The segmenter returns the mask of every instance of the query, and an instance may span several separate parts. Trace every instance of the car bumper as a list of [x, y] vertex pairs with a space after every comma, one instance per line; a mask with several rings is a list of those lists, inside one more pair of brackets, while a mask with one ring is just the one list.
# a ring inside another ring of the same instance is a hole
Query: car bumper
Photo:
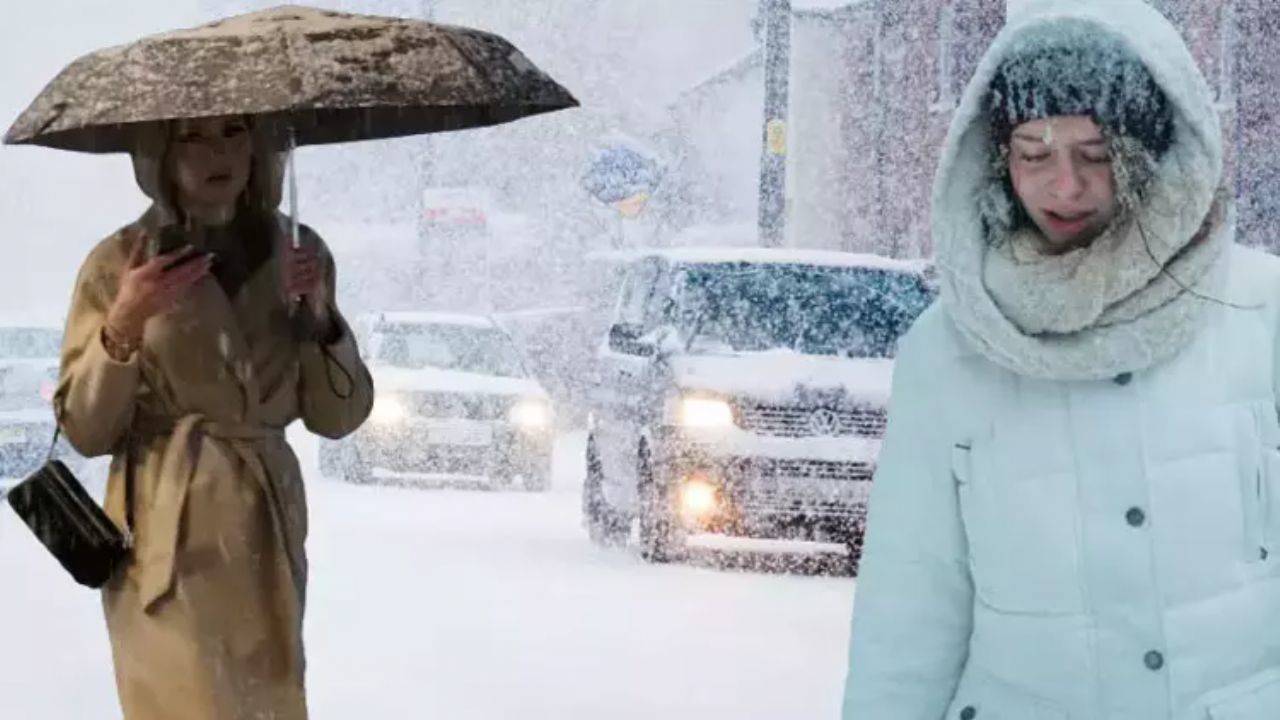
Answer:
[[[655, 477], [666, 489], [671, 511], [686, 531], [710, 532], [751, 537], [797, 539], [841, 543], [864, 529], [879, 443], [854, 438], [841, 449], [838, 442], [813, 444], [798, 441], [787, 446], [775, 443], [753, 447], [741, 442], [726, 453], [723, 444], [708, 444], [669, 434], [655, 455]], [[685, 499], [693, 485], [694, 502]]]
[[531, 432], [522, 430], [508, 424], [485, 424], [486, 432], [460, 442], [442, 441], [432, 438], [430, 433], [411, 425], [394, 428], [364, 428], [354, 436], [358, 456], [365, 465], [393, 476], [412, 475], [506, 478], [545, 475], [550, 472], [552, 438], [550, 430]]

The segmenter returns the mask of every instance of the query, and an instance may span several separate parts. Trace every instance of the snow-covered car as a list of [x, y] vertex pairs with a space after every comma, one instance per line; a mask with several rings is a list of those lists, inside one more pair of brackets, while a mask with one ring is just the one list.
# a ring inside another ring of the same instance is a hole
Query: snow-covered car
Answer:
[[356, 324], [377, 393], [370, 418], [357, 432], [339, 441], [323, 441], [320, 448], [321, 473], [359, 483], [383, 481], [484, 484], [497, 487], [516, 486], [539, 491], [549, 489], [553, 435], [551, 402], [545, 388], [529, 374], [521, 354], [508, 335], [488, 317], [437, 313], [388, 312], [361, 318]]
[[[59, 329], [48, 327], [0, 326], [0, 478], [12, 479], [24, 477], [43, 463], [53, 440], [54, 416], [51, 403], [57, 381], [62, 334]], [[59, 442], [55, 456], [73, 464], [81, 460], [64, 440]]]
[[611, 327], [601, 347], [586, 453], [587, 473], [582, 499], [585, 525], [596, 542], [624, 542], [636, 520], [644, 558], [660, 562], [680, 555], [691, 533], [845, 543], [855, 566], [860, 554], [869, 492], [884, 431], [897, 340], [933, 299], [926, 263], [839, 252], [728, 248], [678, 248], [637, 253], [627, 261]]

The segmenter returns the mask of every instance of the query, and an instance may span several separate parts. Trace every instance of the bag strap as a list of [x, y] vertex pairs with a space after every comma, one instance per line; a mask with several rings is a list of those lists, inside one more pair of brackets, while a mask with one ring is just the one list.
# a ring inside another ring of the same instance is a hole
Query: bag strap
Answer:
[[47, 454], [45, 461], [47, 463], [53, 460], [61, 431], [60, 421], [56, 417], [57, 413], [55, 409], [55, 430], [52, 441]]
[[134, 484], [133, 454], [134, 436], [132, 422], [126, 432], [125, 445], [124, 471], [125, 493], [125, 532], [127, 545], [132, 547], [133, 543], [134, 512], [133, 508]]
[[[132, 546], [134, 521], [133, 512], [133, 465], [132, 460], [133, 432], [132, 424], [126, 434], [125, 443], [125, 507], [125, 533], [127, 545]], [[55, 427], [53, 438], [46, 457], [45, 463], [53, 461], [59, 439], [61, 435], [61, 416], [59, 403], [54, 401]]]

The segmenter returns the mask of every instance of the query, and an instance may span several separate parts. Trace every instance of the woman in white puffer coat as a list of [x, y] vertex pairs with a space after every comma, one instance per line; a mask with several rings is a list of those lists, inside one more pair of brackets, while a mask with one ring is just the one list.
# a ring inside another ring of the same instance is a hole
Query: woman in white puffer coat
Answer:
[[843, 717], [854, 720], [1274, 720], [1280, 716], [1280, 438], [1276, 394], [1280, 261], [1234, 243], [1219, 124], [1209, 89], [1175, 28], [1141, 0], [1076, 0], [1032, 3], [999, 35], [975, 74], [949, 131], [934, 190], [932, 222], [943, 294], [900, 344], [886, 439], [873, 489], [867, 541], [855, 601]]

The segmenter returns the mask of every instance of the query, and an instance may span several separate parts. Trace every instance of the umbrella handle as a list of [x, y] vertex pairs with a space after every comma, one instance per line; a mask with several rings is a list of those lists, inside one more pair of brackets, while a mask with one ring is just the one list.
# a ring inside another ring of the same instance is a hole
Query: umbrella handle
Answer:
[[288, 148], [289, 154], [287, 163], [289, 204], [291, 241], [292, 246], [295, 250], [301, 247], [298, 213], [297, 183], [296, 176], [296, 157], [297, 141], [295, 129], [291, 124], [288, 129]]
[[[296, 155], [297, 141], [295, 129], [291, 124], [288, 129], [288, 143], [287, 174], [289, 210], [290, 222], [290, 244], [295, 251], [301, 248], [300, 225], [298, 217], [298, 205], [296, 171]], [[290, 315], [297, 318], [302, 308], [303, 296], [290, 297]]]

